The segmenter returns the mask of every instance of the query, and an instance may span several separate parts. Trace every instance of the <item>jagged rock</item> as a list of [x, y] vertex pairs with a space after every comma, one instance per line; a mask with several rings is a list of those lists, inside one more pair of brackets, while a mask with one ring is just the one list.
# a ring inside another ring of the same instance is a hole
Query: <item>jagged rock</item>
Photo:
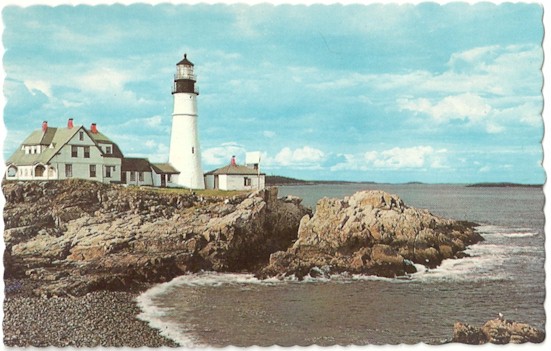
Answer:
[[546, 333], [528, 324], [500, 318], [487, 321], [483, 326], [479, 328], [459, 322], [455, 322], [453, 333], [452, 342], [471, 344], [482, 344], [487, 343], [500, 344], [515, 343], [517, 344], [530, 342], [531, 343], [540, 343], [544, 341]]
[[39, 296], [79, 295], [98, 289], [127, 289], [138, 282], [163, 282], [190, 271], [207, 270], [229, 271], [254, 270], [267, 262], [271, 253], [286, 249], [296, 239], [300, 218], [312, 212], [295, 201], [277, 199], [277, 188], [270, 188], [229, 198], [219, 197], [202, 198], [190, 193], [171, 194], [159, 192], [154, 189], [140, 189], [80, 180], [68, 180], [52, 182], [7, 182], [2, 186], [7, 199], [4, 212], [5, 224], [5, 276], [42, 282], [35, 292]]
[[261, 278], [294, 274], [300, 278], [314, 267], [329, 266], [332, 273], [345, 272], [369, 274], [390, 277], [399, 276], [416, 271], [413, 263], [422, 264], [428, 267], [435, 267], [441, 263], [443, 259], [459, 257], [466, 246], [482, 240], [481, 236], [474, 231], [475, 224], [445, 219], [432, 215], [429, 211], [407, 207], [399, 197], [380, 191], [363, 191], [342, 199], [333, 199], [325, 198], [318, 201], [314, 216], [304, 216], [300, 222], [297, 241], [284, 253], [275, 253], [271, 255], [269, 265], [256, 273]]
[[454, 342], [477, 345], [478, 344], [482, 344], [487, 342], [486, 336], [482, 332], [479, 328], [466, 324], [457, 321], [454, 325], [452, 342]]

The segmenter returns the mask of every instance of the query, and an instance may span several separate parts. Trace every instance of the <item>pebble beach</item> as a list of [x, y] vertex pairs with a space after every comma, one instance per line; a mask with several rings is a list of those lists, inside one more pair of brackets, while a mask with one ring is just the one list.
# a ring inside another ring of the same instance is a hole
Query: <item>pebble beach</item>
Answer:
[[3, 323], [4, 345], [24, 347], [32, 346], [41, 347], [47, 346], [60, 347], [68, 346], [83, 347], [154, 347], [167, 346], [172, 347], [179, 346], [172, 341], [160, 335], [158, 331], [149, 327], [147, 323], [135, 318], [140, 312], [135, 300], [139, 293], [126, 292], [96, 291], [80, 297], [41, 298], [25, 296], [6, 296], [4, 300], [4, 319]]

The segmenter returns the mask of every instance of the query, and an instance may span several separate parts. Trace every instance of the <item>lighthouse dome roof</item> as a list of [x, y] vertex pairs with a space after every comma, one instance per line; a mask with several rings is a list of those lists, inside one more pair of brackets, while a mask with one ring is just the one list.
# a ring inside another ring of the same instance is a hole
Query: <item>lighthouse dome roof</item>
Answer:
[[177, 65], [185, 65], [194, 66], [194, 64], [190, 61], [187, 59], [187, 54], [184, 54], [184, 58], [179, 62], [178, 61]]

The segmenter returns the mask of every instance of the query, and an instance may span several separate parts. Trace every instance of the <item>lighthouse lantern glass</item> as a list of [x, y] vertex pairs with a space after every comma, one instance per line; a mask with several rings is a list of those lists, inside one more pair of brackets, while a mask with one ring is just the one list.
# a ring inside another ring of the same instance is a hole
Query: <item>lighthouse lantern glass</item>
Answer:
[[177, 79], [194, 79], [193, 71], [193, 67], [189, 65], [182, 64], [177, 66]]

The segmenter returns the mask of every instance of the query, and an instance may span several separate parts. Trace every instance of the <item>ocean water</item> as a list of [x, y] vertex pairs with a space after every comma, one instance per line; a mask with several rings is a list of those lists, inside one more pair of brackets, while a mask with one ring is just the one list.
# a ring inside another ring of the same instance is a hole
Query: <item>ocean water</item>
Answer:
[[406, 278], [392, 279], [363, 276], [335, 276], [330, 279], [311, 279], [300, 282], [290, 279], [286, 281], [271, 280], [259, 281], [249, 274], [223, 274], [208, 272], [183, 276], [152, 288], [137, 298], [143, 312], [138, 316], [183, 346], [320, 345], [341, 345], [441, 343], [450, 338], [456, 321], [479, 325], [501, 313], [507, 318], [529, 323], [543, 329], [545, 324], [544, 221], [544, 197], [542, 188], [468, 188], [463, 186], [410, 184], [406, 185], [345, 184], [341, 185], [292, 186], [280, 187], [280, 196], [291, 194], [302, 197], [305, 205], [314, 207], [318, 199], [325, 196], [342, 198], [359, 190], [380, 189], [399, 195], [407, 205], [431, 210], [433, 214], [463, 220], [470, 220], [482, 225], [477, 229], [486, 240], [469, 248], [470, 257], [458, 260], [447, 260], [438, 268], [431, 270], [418, 266], [418, 272]]

